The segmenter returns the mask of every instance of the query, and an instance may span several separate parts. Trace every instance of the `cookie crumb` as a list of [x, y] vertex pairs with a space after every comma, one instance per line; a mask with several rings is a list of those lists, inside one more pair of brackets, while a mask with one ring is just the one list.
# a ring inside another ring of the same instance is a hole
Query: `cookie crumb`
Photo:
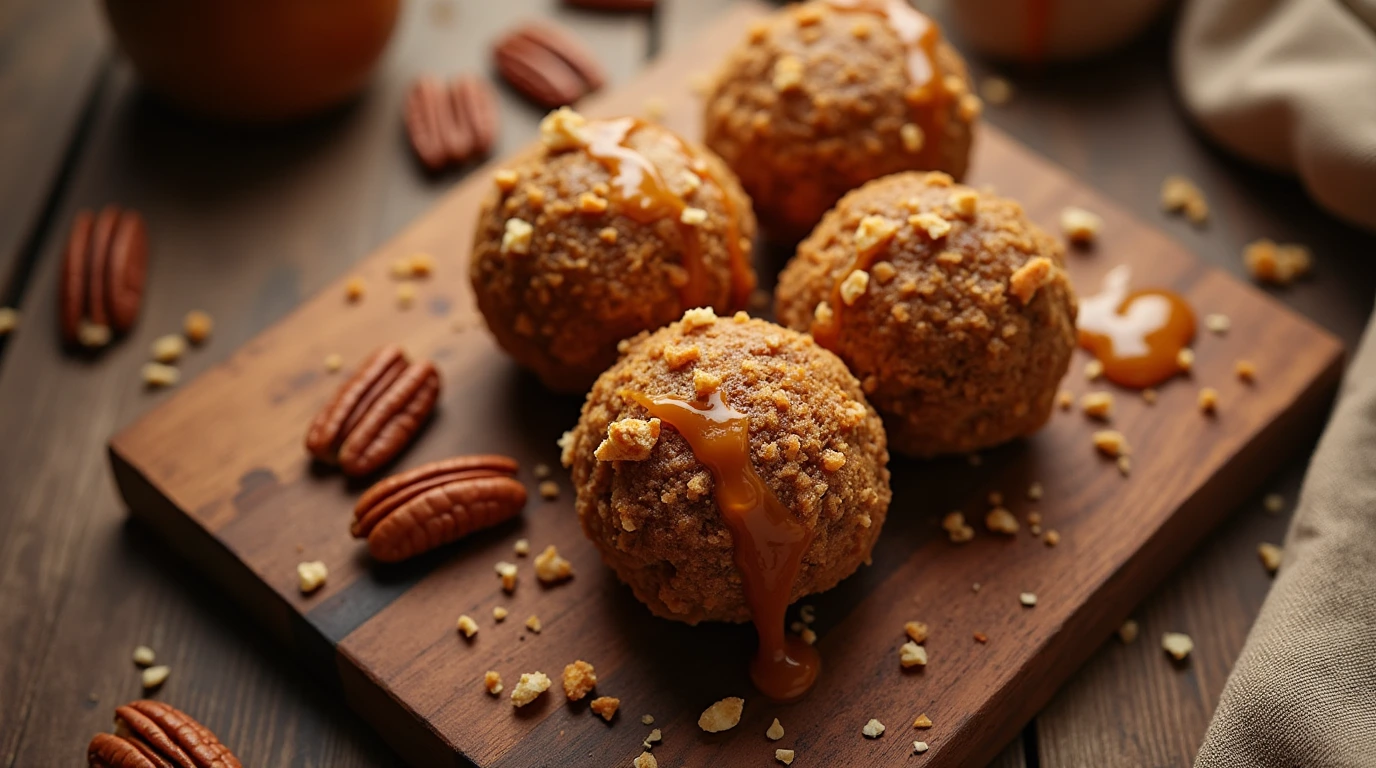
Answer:
[[1192, 349], [1186, 348], [1182, 348], [1177, 354], [1176, 362], [1179, 369], [1184, 372], [1191, 372], [1195, 359], [1195, 354]]
[[497, 622], [502, 622], [509, 614], [509, 610], [502, 606], [495, 606], [492, 611], [493, 618]]
[[328, 575], [328, 567], [321, 561], [299, 562], [297, 570], [299, 589], [302, 594], [309, 594], [317, 590], [324, 585]]
[[1309, 272], [1312, 264], [1312, 258], [1308, 247], [1296, 244], [1278, 244], [1268, 239], [1260, 239], [1247, 245], [1243, 252], [1243, 260], [1249, 272], [1256, 281], [1282, 286], [1288, 285]]
[[335, 373], [342, 369], [343, 365], [343, 359], [341, 355], [337, 353], [331, 353], [325, 356], [324, 363], [325, 368], [328, 373]]
[[497, 671], [488, 670], [484, 676], [484, 686], [488, 693], [495, 696], [501, 693], [504, 688], [500, 675]]
[[175, 362], [186, 352], [186, 342], [182, 335], [176, 334], [168, 334], [156, 339], [151, 346], [151, 353], [152, 359], [159, 363], [170, 364]]
[[973, 639], [977, 642], [981, 644], [986, 644], [988, 641], [988, 636], [981, 632], [975, 632], [973, 635]]
[[1219, 313], [1213, 313], [1205, 316], [1205, 326], [1209, 331], [1218, 335], [1223, 335], [1227, 333], [1230, 328], [1231, 324], [1230, 318], [1226, 315]]
[[77, 338], [80, 345], [88, 349], [96, 349], [104, 347], [110, 343], [112, 336], [112, 332], [109, 326], [93, 323], [83, 320], [78, 327]]
[[1118, 457], [1115, 463], [1121, 475], [1125, 477], [1129, 476], [1131, 469], [1131, 460], [1129, 456], [1125, 455]]
[[911, 641], [904, 644], [900, 649], [900, 663], [903, 668], [910, 668], [916, 666], [926, 666], [928, 659], [926, 648]]
[[466, 614], [461, 614], [457, 620], [457, 630], [462, 633], [465, 637], [470, 638], [477, 634], [479, 627], [475, 620]]
[[1084, 375], [1086, 380], [1093, 381], [1098, 379], [1103, 374], [1104, 368], [1103, 363], [1097, 359], [1093, 359], [1086, 363], [1084, 370]]
[[1074, 394], [1067, 390], [1060, 390], [1056, 396], [1058, 406], [1063, 410], [1069, 410], [1073, 407], [1074, 401]]
[[657, 760], [650, 752], [646, 751], [634, 759], [632, 764], [634, 768], [658, 768]]
[[4, 336], [12, 332], [18, 327], [20, 318], [18, 311], [10, 307], [0, 307], [0, 336]]
[[530, 551], [530, 544], [528, 539], [523, 538], [516, 540], [513, 546], [514, 554], [519, 557], [527, 556]]
[[789, 749], [775, 749], [775, 759], [779, 762], [785, 765], [791, 765], [795, 758], [795, 750]]
[[170, 667], [163, 665], [147, 667], [141, 674], [141, 681], [142, 687], [146, 690], [150, 690], [158, 688], [166, 681], [170, 674]]
[[151, 362], [144, 365], [141, 370], [142, 381], [150, 388], [160, 388], [173, 386], [179, 381], [180, 375], [178, 368], [160, 363]]
[[142, 667], [148, 667], [153, 665], [155, 661], [155, 653], [149, 646], [141, 645], [135, 648], [133, 652], [132, 658], [135, 664]]
[[397, 287], [396, 296], [399, 307], [403, 309], [409, 309], [413, 304], [417, 294], [416, 285], [409, 283], [403, 283]]
[[554, 480], [546, 480], [539, 483], [538, 490], [542, 498], [546, 500], [556, 500], [559, 496], [559, 486]]
[[1235, 373], [1239, 380], [1248, 383], [1254, 383], [1256, 376], [1256, 367], [1254, 363], [1248, 360], [1241, 359], [1235, 362]]
[[863, 735], [868, 738], [877, 738], [881, 736], [885, 730], [884, 724], [875, 718], [871, 718], [862, 729]]
[[538, 581], [548, 584], [552, 584], [569, 579], [573, 574], [571, 563], [559, 554], [556, 547], [551, 544], [536, 557], [533, 561]]
[[542, 629], [542, 623], [537, 615], [530, 615], [525, 622], [525, 627], [534, 634], [539, 634]]
[[1264, 566], [1268, 572], [1273, 575], [1276, 573], [1282, 562], [1283, 550], [1278, 546], [1267, 542], [1263, 542], [1258, 545], [1258, 554]]
[[1162, 647], [1175, 661], [1182, 661], [1189, 655], [1193, 648], [1193, 641], [1188, 635], [1181, 633], [1165, 633], [1162, 637]]
[[1113, 395], [1107, 391], [1098, 391], [1084, 394], [1081, 399], [1081, 405], [1083, 413], [1090, 418], [1105, 421], [1110, 419], [1113, 403]]
[[909, 621], [904, 624], [904, 633], [915, 643], [923, 643], [927, 640], [929, 632], [929, 627], [925, 623], [916, 621]]
[[644, 714], [641, 718], [641, 722], [645, 725], [650, 725], [654, 723], [655, 719], [652, 715], [648, 714]]
[[509, 594], [513, 592], [517, 583], [518, 569], [516, 565], [508, 562], [503, 561], [496, 564], [495, 570], [501, 580], [503, 590]]
[[697, 724], [704, 731], [712, 733], [728, 730], [735, 727], [740, 721], [744, 705], [744, 699], [737, 697], [726, 697], [712, 704], [701, 714]]
[[1129, 454], [1130, 450], [1127, 440], [1121, 432], [1114, 430], [1101, 430], [1093, 433], [1092, 440], [1094, 446], [1099, 452], [1108, 457], [1115, 458]]
[[929, 750], [929, 746], [926, 742], [920, 741], [913, 741], [914, 754], [922, 754]]
[[514, 687], [510, 696], [514, 706], [519, 708], [532, 702], [551, 687], [551, 679], [542, 672], [537, 671], [530, 673], [522, 673], [518, 682]]
[[766, 731], [766, 736], [771, 740], [776, 741], [784, 737], [785, 731], [778, 718], [774, 718], [771, 724]]
[[603, 696], [591, 701], [589, 706], [592, 711], [602, 717], [605, 721], [610, 722], [619, 708], [620, 701], [617, 697]]
[[1139, 634], [1139, 624], [1134, 620], [1128, 619], [1117, 629], [1117, 634], [1120, 640], [1124, 644], [1131, 644], [1136, 640]]
[[1150, 388], [1146, 388], [1141, 391], [1141, 396], [1146, 404], [1153, 405], [1157, 402], [1158, 396], [1157, 390]]
[[579, 701], [595, 688], [597, 679], [593, 665], [583, 660], [577, 660], [564, 668], [562, 675], [562, 684], [567, 698], [571, 701]]
[[1015, 535], [1020, 529], [1020, 524], [1014, 515], [1007, 509], [1000, 507], [996, 507], [986, 514], [985, 521], [986, 527], [992, 532], [1008, 535]]
[[185, 315], [183, 323], [183, 333], [192, 344], [199, 345], [205, 342], [212, 333], [214, 324], [210, 315], [203, 311], [197, 310], [192, 310]]
[[1047, 531], [1043, 538], [1044, 543], [1049, 547], [1055, 547], [1060, 543], [1061, 537], [1058, 531], [1053, 529]]
[[1029, 486], [1026, 492], [1026, 495], [1029, 500], [1036, 501], [1042, 499], [1044, 491], [1043, 485], [1039, 482], [1032, 482]]
[[1215, 388], [1209, 387], [1203, 387], [1198, 394], [1198, 406], [1202, 413], [1210, 415], [1216, 413], [1219, 402], [1219, 393]]
[[1027, 607], [1034, 607], [1037, 603], [1037, 597], [1035, 593], [1028, 592], [1024, 592], [1019, 595], [1019, 601], [1022, 606]]
[[933, 725], [933, 721], [924, 713], [922, 713], [913, 721], [913, 727], [917, 729], [930, 729]]
[[1085, 209], [1073, 206], [1062, 209], [1060, 216], [1060, 225], [1065, 236], [1073, 244], [1083, 246], [1093, 244], [1103, 226], [1103, 221], [1099, 216]]
[[[651, 731], [642, 743], [643, 747], [648, 750], [652, 748], [654, 744], [658, 743], [662, 741], [662, 734], [660, 729], [656, 728]], [[642, 723], [644, 723], [644, 718], [642, 718]], [[653, 722], [653, 718], [649, 719]]]

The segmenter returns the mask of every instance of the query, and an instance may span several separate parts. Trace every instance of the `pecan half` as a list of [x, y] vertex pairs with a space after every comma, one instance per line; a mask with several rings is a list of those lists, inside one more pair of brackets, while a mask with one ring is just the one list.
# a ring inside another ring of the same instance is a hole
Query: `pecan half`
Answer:
[[600, 65], [581, 43], [568, 32], [545, 23], [537, 24], [532, 23], [521, 26], [500, 39], [493, 50], [498, 71], [513, 87], [541, 106], [552, 108], [569, 104], [591, 91], [599, 89], [605, 82], [605, 75]]
[[527, 496], [524, 486], [513, 477], [518, 465], [514, 459], [494, 454], [456, 457], [431, 463], [380, 481], [363, 494], [356, 506], [351, 532], [355, 538], [366, 538], [373, 558], [385, 562], [397, 562], [457, 540], [475, 531], [490, 527], [511, 518], [524, 506]]
[[388, 345], [375, 352], [339, 389], [310, 425], [306, 438], [306, 448], [313, 456], [327, 463], [337, 463], [346, 474], [356, 476], [369, 474], [391, 460], [407, 446], [433, 411], [439, 396], [440, 380], [438, 371], [430, 361], [409, 362], [400, 346]]
[[499, 126], [499, 115], [495, 93], [487, 81], [471, 75], [457, 77], [451, 84], [451, 94], [455, 111], [466, 122], [473, 137], [473, 155], [485, 155], [491, 152], [495, 144]]
[[116, 732], [97, 734], [88, 745], [88, 765], [94, 768], [243, 768], [240, 762], [210, 730], [189, 716], [164, 703], [147, 700], [141, 700], [116, 708], [115, 717]]
[[450, 91], [434, 76], [426, 75], [416, 79], [408, 91], [404, 116], [409, 139], [417, 156], [425, 167], [432, 171], [440, 170], [452, 162], [459, 162], [470, 154], [473, 141], [471, 133], [456, 113]]
[[[110, 332], [125, 333], [132, 327], [139, 313], [146, 276], [148, 247], [146, 229], [143, 218], [136, 212], [108, 206], [97, 216], [88, 210], [79, 211], [73, 223], [65, 250], [59, 288], [59, 320], [62, 339], [69, 344], [84, 343], [99, 346], [108, 338]], [[100, 330], [83, 333], [84, 327]]]

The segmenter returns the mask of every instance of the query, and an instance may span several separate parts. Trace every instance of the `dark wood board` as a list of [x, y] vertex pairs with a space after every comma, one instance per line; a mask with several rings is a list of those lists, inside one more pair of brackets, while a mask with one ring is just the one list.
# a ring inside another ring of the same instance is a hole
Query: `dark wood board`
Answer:
[[[651, 618], [599, 563], [578, 532], [567, 490], [557, 503], [533, 501], [522, 520], [400, 568], [375, 569], [346, 532], [352, 492], [340, 478], [312, 476], [299, 445], [303, 426], [336, 383], [320, 362], [335, 350], [354, 363], [380, 342], [395, 340], [436, 359], [447, 376], [443, 412], [402, 464], [468, 451], [507, 451], [527, 463], [555, 463], [554, 439], [576, 418], [577, 400], [549, 397], [499, 354], [474, 316], [463, 267], [476, 201], [487, 183], [485, 174], [456, 188], [436, 208], [358, 267], [372, 289], [361, 307], [346, 307], [337, 284], [112, 440], [116, 476], [129, 504], [270, 626], [306, 663], [340, 679], [347, 699], [416, 765], [462, 764], [460, 752], [481, 765], [602, 764], [629, 761], [645, 732], [638, 715], [653, 713], [666, 738], [656, 753], [669, 764], [700, 765], [728, 756], [767, 762], [774, 746], [761, 733], [776, 715], [790, 732], [783, 742], [812, 764], [895, 759], [911, 751], [912, 733], [934, 746], [923, 760], [939, 766], [989, 760], [1170, 568], [1275, 466], [1323, 409], [1339, 368], [1340, 346], [1332, 338], [1250, 288], [1200, 265], [1179, 247], [992, 129], [979, 137], [973, 180], [1023, 200], [1033, 218], [1051, 226], [1062, 205], [1081, 204], [1105, 216], [1107, 231], [1096, 253], [1072, 257], [1072, 277], [1084, 289], [1120, 260], [1133, 264], [1139, 282], [1172, 285], [1203, 311], [1225, 311], [1235, 322], [1228, 337], [1201, 337], [1195, 381], [1174, 381], [1154, 408], [1122, 395], [1115, 421], [1136, 446], [1134, 473], [1125, 479], [1089, 449], [1090, 423], [1062, 413], [1036, 438], [989, 453], [979, 468], [954, 459], [926, 464], [895, 461], [895, 505], [872, 566], [815, 601], [826, 670], [817, 690], [801, 703], [777, 707], [752, 694], [743, 672], [751, 641], [744, 627], [686, 628]], [[747, 6], [639, 79], [587, 109], [596, 114], [638, 112], [648, 96], [666, 97], [670, 126], [695, 136], [698, 106], [688, 95], [688, 75], [718, 58], [757, 7]], [[485, 669], [498, 668], [508, 680], [534, 668], [553, 674], [578, 656], [597, 663], [603, 693], [622, 697], [624, 712], [611, 728], [552, 697], [512, 715], [509, 702], [489, 700], [479, 684]], [[1020, 490], [1035, 479], [1047, 488], [1040, 509], [1065, 540], [1051, 550], [1025, 534], [1012, 542], [983, 535], [961, 548], [945, 542], [933, 520], [954, 507], [974, 514], [987, 490], [1000, 489], [1026, 511]], [[572, 583], [545, 591], [526, 579], [514, 598], [501, 595], [491, 567], [519, 536], [559, 545], [579, 573]], [[396, 308], [387, 272], [391, 260], [423, 249], [444, 264], [409, 313]], [[918, 676], [901, 674], [895, 657], [903, 621], [914, 617], [933, 624], [932, 665]], [[746, 718], [735, 731], [709, 738], [694, 725], [701, 708], [727, 694], [747, 697]], [[294, 566], [301, 559], [324, 559], [332, 574], [322, 593], [305, 599], [296, 592]], [[1219, 416], [1206, 419], [1192, 405], [1202, 382], [1218, 387], [1225, 398]], [[455, 636], [452, 620], [462, 611], [487, 620], [471, 646]], [[1249, 388], [1230, 375], [1239, 355], [1257, 360], [1263, 377]], [[858, 730], [872, 716], [891, 728], [879, 741], [864, 740]], [[525, 634], [519, 620], [534, 612], [545, 622], [541, 636]], [[921, 710], [938, 723], [924, 734], [908, 727]], [[502, 626], [486, 618], [499, 602], [514, 613]], [[1036, 609], [1018, 607], [1021, 591], [1039, 593]], [[1076, 361], [1067, 386], [1083, 391]], [[988, 646], [972, 642], [975, 630], [990, 635]]]

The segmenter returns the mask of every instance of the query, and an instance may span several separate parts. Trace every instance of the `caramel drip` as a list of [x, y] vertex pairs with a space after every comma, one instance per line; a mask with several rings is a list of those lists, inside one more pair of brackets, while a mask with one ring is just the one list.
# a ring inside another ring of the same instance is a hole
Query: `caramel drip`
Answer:
[[741, 574], [745, 595], [760, 643], [750, 669], [752, 681], [761, 692], [776, 700], [793, 700], [805, 694], [820, 672], [820, 657], [813, 647], [785, 633], [785, 616], [793, 586], [812, 533], [796, 519], [758, 475], [751, 462], [748, 416], [731, 408], [717, 391], [705, 401], [688, 401], [670, 397], [651, 398], [637, 393], [630, 396], [654, 416], [669, 424], [687, 440], [697, 460], [707, 467], [715, 480], [715, 501], [725, 523], [732, 532], [735, 562]]
[[1141, 388], [1157, 385], [1181, 371], [1178, 361], [1179, 354], [1194, 338], [1197, 329], [1194, 312], [1184, 298], [1173, 292], [1162, 289], [1128, 290], [1130, 271], [1126, 265], [1120, 265], [1109, 272], [1100, 293], [1082, 300], [1078, 317], [1078, 343], [1103, 363], [1105, 378], [1123, 386]]
[[846, 278], [855, 270], [869, 271], [883, 249], [878, 247], [863, 253], [858, 251], [850, 266], [835, 279], [827, 302], [832, 314], [831, 321], [822, 324], [814, 317], [809, 330], [815, 341], [825, 349], [836, 352], [842, 325], [842, 317], [845, 306], [842, 297], [841, 287]]
[[[643, 154], [627, 145], [630, 135], [647, 123], [639, 119], [627, 117], [611, 120], [589, 122], [587, 126], [588, 137], [587, 152], [611, 173], [612, 196], [620, 205], [621, 212], [639, 223], [646, 224], [665, 219], [673, 221], [680, 233], [684, 248], [683, 265], [687, 277], [679, 292], [684, 309], [708, 305], [707, 278], [702, 258], [699, 227], [682, 222], [681, 216], [689, 206], [682, 197], [674, 193], [652, 161]], [[741, 250], [735, 206], [720, 183], [706, 171], [706, 164], [698, 160], [689, 146], [673, 135], [665, 133], [693, 168], [718, 188], [727, 210], [727, 244], [731, 267], [731, 298], [739, 308], [745, 305], [745, 299], [737, 300], [742, 291], [747, 299], [753, 287], [753, 280]]]

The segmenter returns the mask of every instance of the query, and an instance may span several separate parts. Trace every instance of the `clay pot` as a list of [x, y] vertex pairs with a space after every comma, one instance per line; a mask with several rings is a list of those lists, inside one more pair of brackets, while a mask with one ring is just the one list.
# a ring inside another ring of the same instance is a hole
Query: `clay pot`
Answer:
[[954, 0], [949, 3], [951, 23], [959, 31], [961, 43], [987, 56], [1002, 59], [1037, 63], [1075, 60], [1104, 53], [1125, 43], [1148, 25], [1166, 5], [1166, 0]]
[[195, 114], [231, 120], [268, 121], [299, 117], [333, 106], [357, 93], [366, 82], [395, 25], [400, 0], [104, 0], [106, 14], [119, 42], [147, 86], [174, 104]]

